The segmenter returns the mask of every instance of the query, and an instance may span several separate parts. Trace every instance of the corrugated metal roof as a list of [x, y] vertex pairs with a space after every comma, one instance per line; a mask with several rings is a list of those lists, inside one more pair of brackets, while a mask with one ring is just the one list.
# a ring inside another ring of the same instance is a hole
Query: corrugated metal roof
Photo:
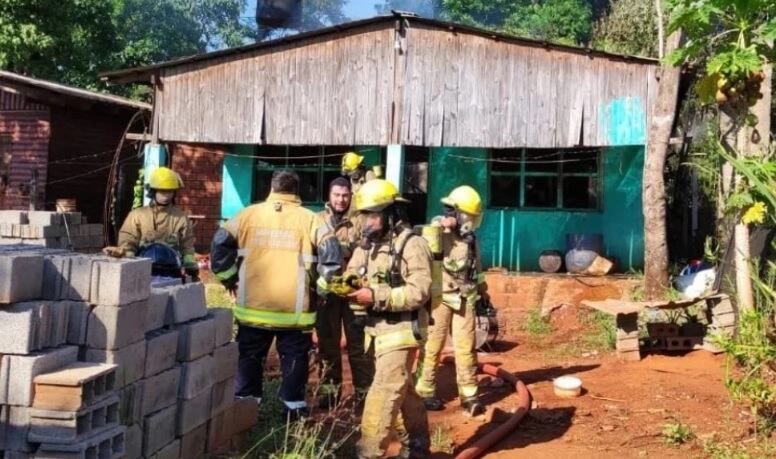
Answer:
[[[29, 77], [6, 71], [0, 70], [0, 88], [12, 92], [25, 93], [25, 88], [40, 90], [59, 95], [87, 100], [94, 102], [119, 106], [136, 109], [151, 110], [151, 105], [110, 94], [100, 93], [44, 80]], [[35, 99], [34, 95], [29, 97]]]
[[611, 53], [585, 48], [519, 37], [484, 29], [448, 22], [399, 13], [355, 21], [268, 41], [207, 53], [184, 57], [156, 64], [102, 73], [102, 78], [109, 81], [126, 82], [149, 82], [152, 74], [159, 69], [173, 67], [198, 62], [233, 56], [260, 49], [270, 49], [311, 38], [324, 36], [345, 31], [361, 29], [374, 24], [394, 21], [399, 19], [440, 29], [444, 29], [454, 32], [462, 32], [493, 38], [491, 39], [515, 43], [519, 45], [537, 47], [607, 58], [622, 61], [631, 61], [643, 63], [658, 64], [657, 59]]

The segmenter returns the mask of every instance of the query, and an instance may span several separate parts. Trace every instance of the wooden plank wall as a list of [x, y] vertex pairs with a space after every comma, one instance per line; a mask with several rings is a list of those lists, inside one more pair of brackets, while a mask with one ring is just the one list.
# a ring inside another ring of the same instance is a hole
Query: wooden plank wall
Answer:
[[415, 24], [408, 34], [401, 117], [400, 143], [408, 145], [505, 148], [516, 147], [566, 147], [580, 145], [602, 146], [640, 143], [655, 96], [655, 65], [638, 62], [628, 62], [538, 47], [522, 46], [486, 37], [437, 29]]
[[160, 138], [165, 140], [208, 143], [386, 145], [390, 131], [394, 57], [393, 44], [394, 30], [385, 24], [378, 24], [367, 30], [338, 37], [315, 38], [268, 50], [259, 50], [240, 56], [166, 69], [161, 77], [162, 87], [156, 93]]
[[402, 53], [395, 51], [396, 31], [391, 23], [380, 23], [364, 28], [203, 62], [164, 69], [156, 96], [161, 140], [207, 143], [318, 145], [383, 145], [395, 143], [416, 146], [458, 146], [498, 148], [529, 147], [607, 146], [645, 143], [646, 124], [655, 96], [655, 66], [641, 61], [632, 62], [498, 40], [494, 38], [411, 23], [400, 41]]

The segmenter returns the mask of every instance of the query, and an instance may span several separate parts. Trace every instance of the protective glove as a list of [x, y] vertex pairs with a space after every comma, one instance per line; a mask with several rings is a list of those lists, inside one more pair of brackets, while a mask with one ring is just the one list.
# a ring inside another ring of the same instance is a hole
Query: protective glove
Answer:
[[115, 246], [108, 246], [102, 249], [102, 253], [107, 256], [118, 258], [120, 258], [124, 257], [125, 253], [123, 248]]

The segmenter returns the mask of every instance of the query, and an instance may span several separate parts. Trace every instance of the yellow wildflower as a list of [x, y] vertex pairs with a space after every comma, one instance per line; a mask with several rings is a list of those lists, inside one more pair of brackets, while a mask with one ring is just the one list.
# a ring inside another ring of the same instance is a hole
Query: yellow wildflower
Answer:
[[760, 224], [764, 223], [765, 217], [767, 211], [767, 207], [763, 202], [757, 201], [745, 211], [742, 217], [742, 223], [747, 224]]

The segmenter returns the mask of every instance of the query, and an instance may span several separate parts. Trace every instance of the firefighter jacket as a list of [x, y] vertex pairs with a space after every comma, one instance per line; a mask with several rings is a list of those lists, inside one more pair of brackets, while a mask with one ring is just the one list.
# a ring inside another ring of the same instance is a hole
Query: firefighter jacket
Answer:
[[[416, 235], [408, 228], [402, 226], [393, 234], [374, 244], [369, 251], [357, 246], [348, 265], [347, 274], [354, 274], [359, 276], [373, 292], [375, 303], [368, 310], [365, 332], [365, 350], [374, 342], [376, 356], [397, 349], [418, 347], [425, 339], [428, 322], [428, 310], [431, 293], [431, 266], [432, 256], [425, 239]], [[400, 278], [394, 280], [392, 286], [390, 273], [392, 265], [397, 267]]]
[[171, 247], [180, 254], [184, 267], [190, 268], [197, 266], [194, 248], [194, 238], [191, 223], [181, 209], [173, 205], [164, 206], [152, 205], [135, 209], [128, 214], [119, 232], [117, 244], [124, 250], [126, 256], [133, 257], [143, 247], [152, 243], [163, 243]]
[[478, 243], [475, 239], [469, 243], [456, 232], [446, 230], [442, 235], [442, 249], [443, 253], [442, 270], [442, 302], [456, 310], [465, 305], [476, 305], [481, 293], [485, 288], [485, 278], [482, 268]]
[[310, 299], [315, 293], [316, 283], [324, 292], [329, 278], [342, 272], [342, 255], [340, 247], [330, 227], [315, 213], [302, 207], [298, 195], [272, 192], [266, 201], [245, 208], [218, 230], [211, 246], [211, 269], [218, 279], [227, 284], [239, 281], [237, 291], [237, 304], [234, 310], [235, 317], [241, 324], [267, 328], [292, 329], [304, 329], [312, 327], [315, 322], [314, 302]]
[[377, 178], [377, 177], [373, 170], [366, 170], [362, 176], [358, 178], [350, 177], [351, 185], [351, 190], [354, 195], [360, 189], [362, 185], [371, 180]]
[[319, 214], [328, 225], [333, 229], [335, 236], [340, 244], [345, 262], [350, 259], [360, 237], [362, 224], [360, 214], [351, 214], [347, 212], [342, 215], [338, 215], [333, 211], [328, 203], [327, 203], [324, 209]]

